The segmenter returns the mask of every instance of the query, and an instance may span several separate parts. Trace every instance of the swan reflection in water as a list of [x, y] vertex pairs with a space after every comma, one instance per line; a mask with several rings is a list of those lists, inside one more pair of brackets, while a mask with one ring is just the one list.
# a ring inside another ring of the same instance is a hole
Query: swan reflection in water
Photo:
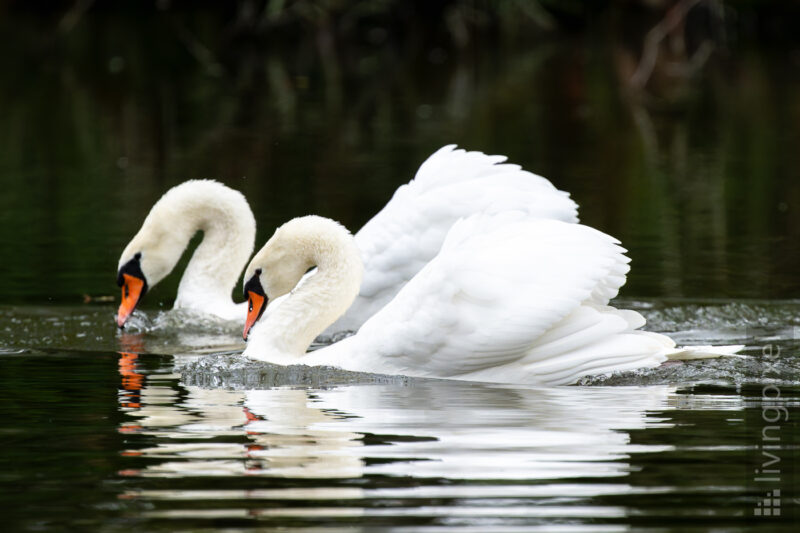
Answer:
[[623, 476], [627, 471], [626, 456], [637, 451], [661, 451], [651, 446], [632, 445], [627, 431], [665, 424], [666, 420], [649, 413], [671, 410], [677, 402], [673, 386], [646, 387], [588, 388], [573, 387], [520, 389], [506, 386], [444, 381], [413, 380], [404, 386], [393, 384], [348, 385], [327, 389], [280, 387], [261, 390], [223, 390], [181, 385], [179, 374], [150, 374], [138, 393], [140, 407], [120, 401], [129, 418], [119, 430], [156, 438], [156, 444], [125, 450], [125, 454], [163, 460], [135, 471], [135, 475], [168, 477], [255, 475], [300, 478], [356, 478], [369, 474], [460, 479], [530, 479]]
[[[160, 366], [169, 373], [144, 372], [139, 360], [121, 354], [122, 393], [119, 406], [127, 417], [118, 430], [126, 434], [125, 449], [120, 452], [131, 464], [118, 473], [125, 479], [137, 479], [135, 487], [125, 486], [119, 498], [151, 504], [145, 515], [151, 518], [189, 520], [229, 518], [266, 520], [293, 517], [322, 521], [336, 518], [360, 520], [365, 516], [435, 520], [445, 516], [457, 521], [496, 517], [582, 519], [591, 516], [621, 517], [627, 514], [625, 506], [595, 503], [595, 497], [672, 491], [671, 487], [644, 487], [627, 481], [633, 454], [672, 451], [671, 445], [633, 443], [630, 431], [672, 426], [670, 410], [683, 408], [688, 398], [669, 386], [528, 388], [439, 380], [420, 380], [310, 388], [291, 386], [237, 390], [186, 385], [174, 368]], [[128, 395], [130, 383], [141, 384], [135, 404]], [[240, 482], [244, 478], [272, 479], [268, 482]], [[714, 408], [741, 409], [741, 405], [719, 405]], [[132, 380], [130, 372], [136, 372], [145, 378]], [[237, 386], [222, 379], [221, 387]]]

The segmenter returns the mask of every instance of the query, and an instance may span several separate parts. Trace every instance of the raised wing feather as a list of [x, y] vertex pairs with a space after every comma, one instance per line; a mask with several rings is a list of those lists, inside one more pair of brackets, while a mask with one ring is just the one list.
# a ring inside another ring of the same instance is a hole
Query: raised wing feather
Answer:
[[547, 179], [529, 172], [521, 170], [520, 165], [505, 163], [508, 157], [501, 155], [488, 155], [478, 151], [467, 151], [458, 148], [454, 145], [447, 145], [434, 152], [419, 168], [414, 178], [407, 186], [415, 194], [420, 194], [426, 191], [449, 184], [459, 183], [503, 172], [521, 172], [553, 190], [557, 190]]
[[446, 145], [422, 164], [414, 180], [398, 189], [389, 203], [358, 232], [355, 237], [365, 266], [365, 274], [359, 296], [343, 318], [329, 328], [328, 333], [348, 329], [355, 329], [390, 301], [398, 291], [438, 253], [449, 230], [457, 220], [477, 213], [494, 214], [515, 210], [526, 213], [529, 217], [550, 218], [567, 222], [577, 222], [577, 206], [567, 193], [558, 190], [546, 179], [523, 170], [517, 165], [503, 163], [505, 156], [491, 156], [478, 152], [468, 152]]

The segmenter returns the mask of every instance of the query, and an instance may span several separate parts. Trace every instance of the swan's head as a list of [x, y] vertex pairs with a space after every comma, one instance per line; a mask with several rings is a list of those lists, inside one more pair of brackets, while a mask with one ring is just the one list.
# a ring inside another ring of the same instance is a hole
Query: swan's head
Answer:
[[172, 269], [179, 256], [167, 248], [163, 243], [151, 243], [151, 239], [142, 237], [140, 232], [131, 242], [123, 253], [120, 259], [117, 277], [117, 283], [123, 293], [117, 315], [117, 326], [122, 328], [148, 289], [163, 279]]
[[243, 337], [246, 341], [250, 329], [262, 315], [269, 301], [280, 297], [291, 292], [308, 270], [315, 266], [306, 253], [302, 251], [303, 245], [296, 232], [292, 231], [291, 221], [277, 229], [274, 235], [253, 258], [247, 268], [245, 276], [244, 295], [248, 303], [248, 312]]
[[335, 271], [342, 273], [332, 283], [337, 287], [328, 291], [345, 294], [340, 298], [336, 298], [336, 304], [331, 306], [331, 313], [340, 316], [349, 306], [358, 293], [363, 273], [363, 266], [354, 239], [348, 230], [335, 221], [317, 216], [306, 216], [293, 219], [278, 228], [268, 242], [253, 258], [245, 271], [244, 297], [248, 300], [248, 313], [243, 335], [246, 341], [249, 331], [262, 315], [269, 301], [279, 298], [293, 291], [310, 269], [317, 267], [330, 273]]
[[118, 327], [122, 328], [129, 317], [133, 312], [140, 299], [144, 296], [148, 289], [147, 279], [142, 271], [141, 264], [142, 253], [136, 253], [130, 260], [121, 265], [118, 271], [117, 284], [122, 288], [122, 297], [120, 306], [117, 315], [117, 321]]
[[153, 287], [168, 275], [178, 261], [191, 233], [185, 228], [186, 222], [178, 217], [157, 209], [162, 199], [151, 211], [140, 230], [133, 238], [121, 254], [118, 266], [117, 284], [122, 288], [122, 298], [117, 317], [117, 325], [122, 328], [148, 289]]

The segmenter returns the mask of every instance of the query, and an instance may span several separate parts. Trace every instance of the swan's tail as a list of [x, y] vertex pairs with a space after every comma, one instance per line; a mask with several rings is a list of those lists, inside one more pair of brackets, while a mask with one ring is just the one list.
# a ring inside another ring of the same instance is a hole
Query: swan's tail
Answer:
[[714, 358], [726, 356], [739, 357], [745, 357], [736, 353], [746, 347], [743, 345], [728, 345], [726, 346], [689, 346], [677, 348], [667, 354], [668, 360], [689, 360]]

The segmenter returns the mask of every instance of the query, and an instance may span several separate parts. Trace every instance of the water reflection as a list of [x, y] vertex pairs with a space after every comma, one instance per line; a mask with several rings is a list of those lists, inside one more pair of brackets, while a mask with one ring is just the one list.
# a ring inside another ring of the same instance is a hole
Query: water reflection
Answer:
[[[449, 527], [511, 525], [518, 519], [529, 525], [555, 518], [571, 520], [628, 517], [625, 498], [645, 498], [680, 490], [664, 478], [640, 482], [641, 458], [713, 450], [664, 440], [640, 438], [649, 431], [673, 432], [682, 409], [742, 412], [742, 398], [729, 395], [685, 396], [666, 386], [649, 387], [520, 389], [515, 387], [419, 380], [398, 383], [307, 388], [285, 386], [263, 389], [223, 390], [186, 385], [174, 374], [157, 386], [180, 391], [171, 426], [164, 426], [162, 412], [151, 427], [149, 417], [137, 416], [142, 429], [129, 440], [125, 453], [136, 453], [141, 468], [127, 472], [129, 479], [152, 480], [127, 491], [124, 497], [154, 505], [145, 515], [152, 520], [257, 519], [265, 523], [289, 517], [305, 520], [357, 519], [388, 520], [395, 524], [408, 520], [434, 521]], [[728, 446], [713, 448], [724, 454], [740, 448]]]
[[[644, 387], [525, 389], [491, 385], [415, 380], [402, 387], [395, 384], [355, 385], [316, 389], [285, 387], [239, 390], [209, 389], [182, 384], [177, 374], [151, 374], [141, 383], [141, 405], [135, 408], [128, 399], [120, 404], [126, 416], [119, 429], [129, 436], [123, 453], [139, 466], [119, 472], [126, 478], [175, 480], [128, 490], [123, 498], [156, 503], [150, 518], [273, 517], [446, 516], [476, 519], [481, 517], [624, 516], [624, 507], [589, 507], [589, 498], [600, 495], [666, 491], [668, 487], [635, 488], [623, 481], [630, 473], [630, 456], [639, 453], [660, 453], [674, 448], [666, 444], [632, 444], [629, 431], [672, 426], [662, 414], [676, 408], [679, 400], [672, 386]], [[130, 386], [135, 358], [123, 352], [120, 357], [123, 388]], [[243, 486], [235, 480], [255, 477], [290, 481]], [[375, 499], [394, 501], [389, 510], [376, 507]], [[546, 505], [533, 505], [529, 499], [546, 497]], [[179, 479], [195, 479], [189, 491]], [[222, 480], [219, 484], [197, 481], [208, 477]], [[491, 508], [478, 502], [490, 497]], [[375, 485], [376, 478], [388, 481]]]
[[136, 409], [141, 408], [141, 392], [144, 382], [144, 375], [138, 371], [137, 364], [138, 354], [130, 352], [120, 352], [119, 371], [122, 378], [122, 389], [120, 392], [120, 403], [121, 407]]

